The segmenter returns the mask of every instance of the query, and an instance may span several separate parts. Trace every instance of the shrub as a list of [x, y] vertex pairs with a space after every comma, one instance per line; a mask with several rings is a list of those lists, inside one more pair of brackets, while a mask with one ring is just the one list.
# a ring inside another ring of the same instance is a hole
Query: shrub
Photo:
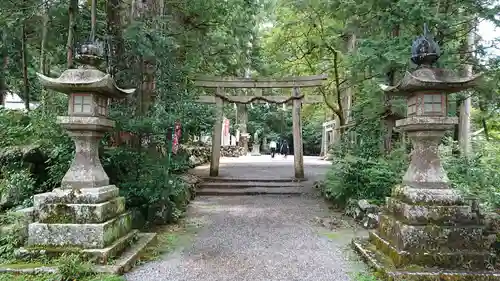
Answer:
[[[139, 209], [144, 216], [156, 221], [158, 218], [151, 217], [153, 213], [161, 213], [161, 223], [176, 221], [190, 198], [188, 188], [178, 179], [176, 175], [168, 174], [165, 165], [167, 160], [163, 157], [152, 157], [145, 152], [140, 152], [129, 150], [122, 148], [107, 149], [103, 159], [103, 165], [107, 172], [111, 182], [119, 187], [122, 194], [126, 199], [128, 208], [134, 208]], [[162, 212], [157, 210], [162, 208]]]
[[3, 178], [0, 179], [0, 209], [7, 208], [19, 205], [23, 205], [25, 206], [30, 205], [30, 197], [34, 194], [35, 190], [35, 181], [32, 177], [29, 171], [25, 169], [17, 170], [13, 170], [3, 169], [1, 174]]
[[441, 152], [445, 168], [454, 188], [461, 190], [465, 195], [477, 198], [487, 210], [492, 210], [500, 208], [500, 148], [497, 144], [484, 141], [479, 141], [475, 147], [474, 154], [471, 154], [468, 158], [452, 155], [451, 149], [454, 144], [444, 147]]
[[8, 212], [0, 214], [0, 264], [8, 261], [14, 259], [14, 251], [21, 246], [24, 240], [23, 236], [19, 234], [24, 232], [25, 225], [23, 223], [22, 219], [19, 215], [15, 213]]
[[65, 281], [76, 280], [80, 280], [83, 278], [93, 275], [92, 270], [92, 265], [88, 262], [84, 261], [78, 254], [63, 254], [58, 260], [57, 265], [58, 263], [58, 273], [61, 280]]
[[350, 199], [370, 199], [374, 201], [380, 201], [390, 194], [391, 188], [401, 180], [407, 160], [403, 149], [396, 149], [390, 154], [384, 157], [370, 158], [359, 157], [351, 154], [344, 154], [343, 157], [336, 157], [333, 162], [332, 167], [327, 176], [327, 181], [323, 188], [324, 195], [329, 199], [339, 204], [344, 205]]

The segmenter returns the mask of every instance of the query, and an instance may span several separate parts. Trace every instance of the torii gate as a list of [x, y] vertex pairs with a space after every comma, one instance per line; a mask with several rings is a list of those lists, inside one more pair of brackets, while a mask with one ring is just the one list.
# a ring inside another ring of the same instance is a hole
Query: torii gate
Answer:
[[[293, 103], [292, 113], [293, 129], [294, 165], [295, 179], [304, 179], [302, 128], [300, 113], [302, 103], [308, 104], [323, 103], [323, 96], [305, 96], [300, 94], [300, 88], [307, 87], [317, 87], [322, 86], [323, 82], [327, 79], [327, 75], [317, 75], [315, 76], [293, 77], [276, 79], [266, 78], [243, 78], [198, 76], [194, 81], [195, 86], [207, 88], [216, 88], [216, 92], [214, 96], [200, 96], [197, 102], [204, 103], [216, 104], [217, 109], [212, 138], [212, 155], [210, 165], [210, 176], [215, 177], [219, 175], [219, 164], [220, 156], [223, 110], [224, 102], [242, 104], [248, 104], [254, 102], [265, 102], [278, 104]], [[292, 88], [292, 96], [263, 96], [261, 90], [265, 88]], [[256, 94], [248, 96], [230, 96], [224, 94], [224, 88], [251, 89], [256, 89], [260, 90]]]

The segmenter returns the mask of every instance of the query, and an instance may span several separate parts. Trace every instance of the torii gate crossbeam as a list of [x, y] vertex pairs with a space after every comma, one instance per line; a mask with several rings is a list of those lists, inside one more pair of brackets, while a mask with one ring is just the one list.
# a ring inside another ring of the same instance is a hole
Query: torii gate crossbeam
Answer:
[[[257, 101], [282, 104], [292, 102], [293, 139], [294, 153], [294, 166], [295, 178], [300, 180], [305, 178], [303, 160], [303, 152], [302, 129], [300, 114], [302, 103], [310, 104], [323, 102], [322, 96], [305, 96], [300, 94], [300, 88], [309, 87], [317, 87], [322, 86], [324, 81], [327, 79], [327, 75], [317, 75], [313, 76], [309, 76], [282, 78], [273, 79], [267, 78], [247, 78], [219, 77], [197, 76], [193, 82], [195, 86], [207, 88], [215, 88], [216, 92], [214, 96], [200, 96], [197, 102], [204, 103], [216, 104], [217, 109], [212, 139], [212, 154], [210, 166], [210, 176], [214, 177], [219, 175], [219, 168], [221, 141], [223, 110], [224, 102], [232, 103], [245, 104], [251, 103]], [[230, 96], [224, 94], [224, 88], [249, 88], [260, 89], [257, 94], [250, 96]], [[265, 88], [292, 88], [292, 96], [263, 96], [261, 90]]]

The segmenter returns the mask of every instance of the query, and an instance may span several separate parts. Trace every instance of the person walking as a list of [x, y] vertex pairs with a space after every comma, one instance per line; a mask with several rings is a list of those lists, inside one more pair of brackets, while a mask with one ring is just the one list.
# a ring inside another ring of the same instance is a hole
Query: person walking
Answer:
[[289, 153], [289, 146], [286, 140], [283, 140], [281, 145], [280, 152], [283, 156], [284, 154], [284, 158], [286, 158], [288, 153]]
[[271, 152], [271, 157], [274, 158], [276, 152], [277, 144], [274, 140], [271, 140], [269, 145]]

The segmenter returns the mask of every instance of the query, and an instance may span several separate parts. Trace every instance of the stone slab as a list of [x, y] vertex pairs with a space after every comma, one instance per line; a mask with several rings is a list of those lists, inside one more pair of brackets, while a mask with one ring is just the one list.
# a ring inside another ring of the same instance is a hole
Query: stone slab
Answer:
[[203, 188], [196, 191], [196, 196], [233, 196], [256, 195], [301, 195], [308, 192], [308, 190], [301, 187], [274, 187], [270, 188], [266, 187], [250, 187], [246, 188], [228, 188], [224, 189], [210, 188]]
[[[112, 265], [95, 265], [92, 269], [94, 273], [122, 274], [131, 270], [142, 252], [147, 246], [155, 240], [157, 233], [137, 233], [137, 239], [126, 251], [122, 252]], [[4, 265], [0, 265], [0, 273], [14, 273], [27, 274], [56, 273], [58, 272], [58, 268], [54, 266], [34, 265], [31, 267], [27, 264], [21, 268], [19, 265], [14, 266]]]
[[404, 202], [415, 205], [422, 204], [443, 206], [464, 205], [465, 202], [460, 192], [454, 189], [442, 189], [428, 188], [430, 189], [422, 188], [413, 188], [408, 186], [402, 185], [398, 185], [393, 188], [391, 197], [397, 198]]
[[269, 188], [292, 187], [302, 187], [301, 183], [289, 181], [290, 182], [243, 182], [205, 182], [198, 185], [199, 189], [210, 188], [224, 189], [249, 188], [256, 187], [265, 188]]
[[155, 240], [157, 233], [139, 233], [137, 236], [137, 240], [129, 249], [122, 253], [120, 257], [114, 261], [114, 265], [95, 266], [93, 270], [97, 273], [123, 274], [131, 270], [142, 252], [147, 246]]
[[105, 202], [110, 200], [119, 196], [119, 190], [116, 186], [112, 185], [96, 188], [68, 189], [55, 189], [50, 192], [38, 194], [34, 196], [34, 204], [35, 210], [40, 209], [40, 206], [46, 204], [97, 204]]
[[44, 247], [74, 247], [86, 249], [104, 248], [110, 245], [117, 239], [121, 237], [130, 231], [132, 222], [130, 213], [128, 212], [104, 223], [96, 224], [57, 224], [33, 223], [29, 225], [27, 246], [32, 247], [37, 246]]
[[125, 249], [134, 243], [137, 238], [139, 231], [137, 230], [133, 230], [128, 233], [122, 237], [116, 240], [113, 244], [108, 247], [101, 249], [84, 249], [83, 252], [88, 254], [93, 257], [95, 257], [98, 264], [104, 264], [108, 263], [110, 259], [115, 257], [122, 253]]
[[365, 239], [355, 239], [352, 243], [354, 250], [359, 253], [362, 258], [367, 262], [370, 267], [374, 269], [383, 281], [440, 281], [444, 280], [463, 281], [500, 281], [500, 271], [483, 271], [461, 270], [445, 270], [438, 268], [433, 268], [429, 269], [417, 267], [413, 269], [397, 269], [390, 263], [388, 261], [385, 255], [376, 250], [375, 246], [370, 243]]
[[66, 253], [86, 254], [87, 257], [99, 264], [105, 264], [112, 258], [118, 255], [126, 248], [133, 243], [138, 233], [138, 230], [133, 230], [122, 237], [116, 240], [113, 244], [108, 247], [100, 249], [83, 249], [83, 250], [76, 248], [50, 248], [32, 247], [20, 248], [16, 253], [17, 259], [30, 261], [42, 257], [52, 257], [56, 258]]
[[467, 226], [440, 226], [435, 224], [421, 225], [408, 225], [388, 215], [380, 215], [379, 234], [386, 239], [399, 250], [410, 251], [441, 251], [460, 250], [473, 249], [478, 251], [486, 248], [484, 233], [486, 227], [473, 225]]
[[416, 225], [423, 224], [458, 225], [466, 225], [473, 224], [478, 225], [480, 221], [478, 214], [472, 211], [472, 207], [468, 205], [454, 206], [421, 205], [413, 205], [394, 198], [387, 198], [387, 204], [386, 204], [388, 212], [393, 215], [398, 219], [408, 224]]
[[265, 183], [274, 182], [278, 182], [285, 183], [294, 182], [305, 181], [302, 179], [296, 179], [292, 177], [288, 178], [284, 177], [283, 178], [269, 177], [203, 177], [202, 181], [207, 182], [231, 182], [235, 183], [242, 182], [267, 182]]
[[57, 116], [57, 123], [63, 126], [67, 127], [71, 127], [71, 129], [76, 129], [92, 131], [107, 131], [115, 126], [115, 121], [112, 120], [105, 117], [81, 116]]
[[38, 214], [39, 223], [67, 223], [74, 224], [97, 223], [102, 223], [115, 217], [125, 212], [125, 197], [117, 197], [103, 203], [91, 204], [44, 204], [39, 207]]
[[406, 268], [414, 266], [421, 267], [432, 266], [447, 269], [468, 269], [485, 270], [494, 263], [494, 256], [488, 252], [484, 251], [477, 251], [474, 249], [457, 250], [444, 252], [436, 251], [428, 251], [424, 249], [413, 251], [403, 251], [398, 249], [389, 242], [373, 232], [371, 232], [369, 238], [370, 243], [376, 247], [376, 249], [386, 255], [391, 261], [396, 268]]

